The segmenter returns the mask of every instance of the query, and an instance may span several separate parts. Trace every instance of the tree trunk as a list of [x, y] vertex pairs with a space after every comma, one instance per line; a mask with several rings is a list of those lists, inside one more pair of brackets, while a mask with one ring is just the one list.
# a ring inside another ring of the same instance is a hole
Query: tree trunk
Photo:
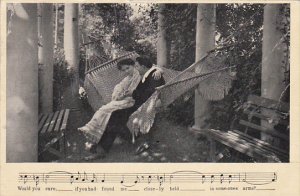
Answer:
[[[267, 98], [280, 101], [281, 94], [284, 90], [285, 87], [284, 82], [284, 74], [285, 68], [283, 63], [284, 59], [284, 50], [286, 46], [282, 43], [284, 34], [279, 30], [281, 21], [281, 17], [280, 10], [281, 5], [277, 4], [267, 4], [264, 9], [264, 21], [263, 38], [262, 61], [262, 71], [261, 92], [261, 96]], [[273, 139], [265, 134], [262, 134], [262, 139], [270, 141]], [[268, 122], [262, 121], [262, 126], [268, 127], [272, 126]], [[268, 113], [268, 111], [263, 111], [264, 113]]]
[[39, 26], [39, 54], [38, 52], [39, 60], [39, 83], [40, 113], [49, 113], [53, 111], [53, 67], [54, 59], [53, 52], [54, 48], [53, 41], [53, 23], [52, 19], [53, 5], [48, 3], [44, 4], [39, 4], [40, 11], [39, 14], [39, 22], [38, 20]]
[[157, 65], [163, 67], [169, 66], [168, 65], [169, 50], [167, 41], [166, 24], [166, 18], [165, 14], [166, 6], [165, 4], [159, 4], [158, 17], [158, 29], [157, 48]]
[[[203, 56], [209, 51], [215, 47], [215, 35], [216, 13], [215, 4], [198, 4], [197, 11], [197, 15], [196, 38], [196, 61], [200, 60], [202, 56]], [[207, 120], [210, 116], [210, 102], [204, 99], [201, 95], [197, 89], [195, 92], [195, 127], [199, 129], [207, 128]], [[200, 67], [195, 69], [196, 73], [200, 73]]]
[[37, 4], [14, 4], [14, 14], [11, 19], [10, 23], [11, 27], [11, 32], [7, 37], [7, 84], [6, 88], [7, 112], [6, 150], [7, 154], [7, 162], [36, 162], [38, 157], [38, 68], [37, 17]]
[[67, 61], [68, 65], [68, 69], [71, 76], [72, 92], [73, 95], [76, 95], [78, 93], [79, 83], [79, 54], [78, 23], [78, 4], [65, 4], [64, 21], [64, 40], [65, 60]]

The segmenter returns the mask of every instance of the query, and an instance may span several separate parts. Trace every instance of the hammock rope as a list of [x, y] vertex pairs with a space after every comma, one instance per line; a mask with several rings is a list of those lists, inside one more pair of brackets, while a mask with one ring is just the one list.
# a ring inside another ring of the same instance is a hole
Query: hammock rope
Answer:
[[[129, 118], [127, 125], [134, 137], [138, 133], [148, 133], [153, 124], [156, 113], [155, 106], [156, 101], [160, 98], [163, 108], [167, 106], [180, 96], [191, 89], [198, 85], [202, 96], [207, 99], [212, 100], [220, 100], [227, 94], [231, 86], [232, 79], [227, 70], [231, 68], [225, 66], [225, 62], [226, 58], [224, 56], [216, 55], [216, 50], [212, 50], [205, 56], [195, 63], [190, 66], [182, 72], [169, 69], [163, 68], [163, 76], [166, 82], [166, 84], [158, 88], [156, 92], [135, 112]], [[138, 55], [133, 52], [121, 56], [118, 58], [94, 67], [86, 72], [85, 88], [88, 95], [88, 100], [93, 109], [96, 110], [102, 105], [111, 101], [111, 95], [115, 86], [125, 77], [125, 73], [117, 69], [117, 63], [121, 60], [127, 58], [131, 58], [135, 59]], [[201, 65], [204, 73], [196, 73], [192, 71], [195, 67]]]

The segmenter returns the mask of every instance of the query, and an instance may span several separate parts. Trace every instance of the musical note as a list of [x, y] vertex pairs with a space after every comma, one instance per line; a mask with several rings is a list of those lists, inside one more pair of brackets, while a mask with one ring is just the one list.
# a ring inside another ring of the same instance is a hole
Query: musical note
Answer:
[[220, 176], [220, 183], [223, 183], [224, 179], [224, 175], [222, 173]]
[[105, 181], [105, 174], [103, 174], [103, 179], [101, 181], [103, 184]]
[[277, 176], [275, 172], [272, 180], [272, 182], [273, 182], [277, 180]]
[[97, 179], [95, 173], [93, 173], [93, 177], [91, 181], [92, 183], [97, 182]]
[[122, 180], [120, 182], [122, 185], [124, 182], [124, 175], [122, 175]]
[[74, 175], [71, 175], [70, 178], [70, 183], [72, 184], [74, 181]]
[[19, 176], [21, 180], [21, 182], [22, 180], [25, 185], [27, 181], [27, 175], [19, 175]]
[[39, 185], [39, 176], [33, 176], [34, 179], [37, 187], [38, 183]]
[[140, 182], [140, 179], [138, 175], [137, 174], [136, 179], [134, 182], [136, 184]]
[[160, 187], [165, 180], [165, 173], [164, 176], [161, 176], [157, 175], [158, 180], [160, 185]]
[[206, 178], [206, 176], [204, 175], [202, 175], [202, 184], [205, 182]]
[[229, 175], [228, 178], [228, 182], [231, 183], [232, 179], [232, 175]]
[[28, 179], [27, 180], [27, 175], [24, 175], [24, 185], [26, 183]]
[[241, 180], [244, 182], [246, 182], [246, 177], [247, 179], [246, 174], [245, 172], [244, 174], [244, 178]]
[[152, 180], [152, 176], [150, 174], [148, 177], [148, 184], [150, 184]]
[[78, 171], [77, 177], [75, 179], [77, 182], [81, 177], [81, 175]]
[[87, 180], [88, 180], [87, 176], [88, 175], [84, 172], [82, 180], [83, 182]]
[[211, 183], [213, 183], [215, 178], [214, 179], [214, 175], [211, 175]]

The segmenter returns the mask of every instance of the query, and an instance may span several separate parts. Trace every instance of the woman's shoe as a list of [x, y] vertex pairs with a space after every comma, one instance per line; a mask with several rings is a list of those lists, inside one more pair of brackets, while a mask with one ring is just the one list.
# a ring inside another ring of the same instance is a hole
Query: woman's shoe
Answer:
[[90, 128], [86, 127], [88, 126], [85, 126], [78, 128], [79, 131], [86, 132], [90, 131]]

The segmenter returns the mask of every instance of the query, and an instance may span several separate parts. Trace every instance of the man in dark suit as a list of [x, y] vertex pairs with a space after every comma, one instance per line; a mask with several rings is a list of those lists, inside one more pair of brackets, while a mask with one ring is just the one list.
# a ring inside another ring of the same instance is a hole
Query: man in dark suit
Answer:
[[132, 107], [124, 109], [118, 110], [112, 113], [109, 121], [102, 137], [97, 145], [92, 147], [91, 152], [95, 153], [85, 158], [87, 160], [91, 160], [99, 158], [104, 157], [107, 152], [109, 151], [112, 146], [115, 139], [118, 135], [122, 136], [123, 138], [130, 139], [131, 134], [127, 126], [127, 122], [131, 114], [135, 112], [155, 91], [157, 86], [158, 87], [165, 84], [165, 80], [161, 76], [159, 79], [155, 77], [153, 73], [156, 71], [152, 66], [151, 62], [148, 58], [144, 57], [136, 57], [136, 68], [139, 72], [142, 77], [142, 79], [133, 93], [132, 96], [135, 101], [135, 103]]

